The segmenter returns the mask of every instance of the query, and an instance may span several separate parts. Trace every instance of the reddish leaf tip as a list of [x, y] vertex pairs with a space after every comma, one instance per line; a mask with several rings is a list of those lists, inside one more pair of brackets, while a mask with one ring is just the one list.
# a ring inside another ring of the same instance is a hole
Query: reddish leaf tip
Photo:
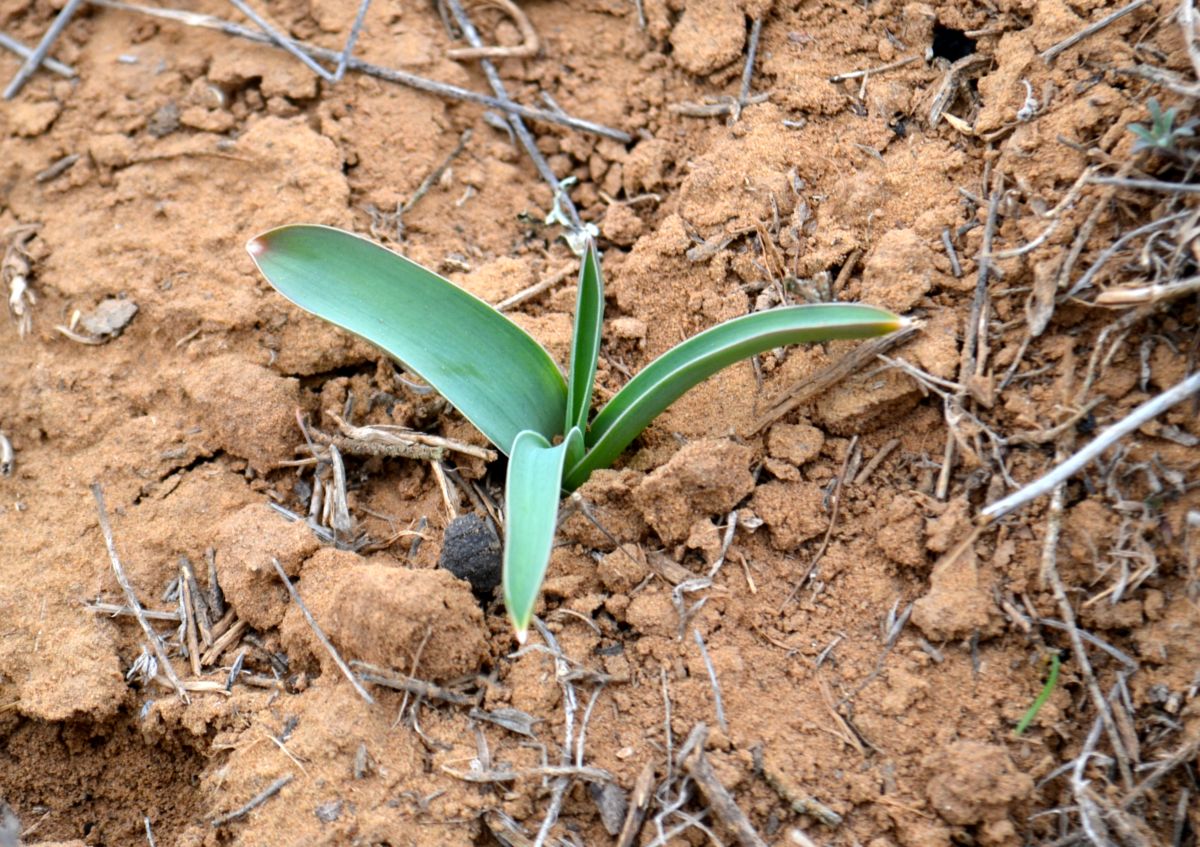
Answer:
[[259, 236], [247, 241], [246, 248], [249, 254], [256, 260], [260, 257], [267, 251], [267, 245], [263, 237]]

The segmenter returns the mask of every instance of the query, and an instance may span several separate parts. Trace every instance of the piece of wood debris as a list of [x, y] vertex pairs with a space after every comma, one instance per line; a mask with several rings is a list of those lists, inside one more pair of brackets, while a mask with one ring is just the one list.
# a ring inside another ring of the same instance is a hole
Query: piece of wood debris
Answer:
[[704, 723], [698, 723], [689, 735], [682, 748], [690, 751], [681, 763], [689, 776], [696, 781], [702, 793], [707, 797], [715, 817], [736, 833], [738, 842], [743, 847], [767, 847], [766, 843], [754, 829], [745, 813], [739, 808], [729, 792], [720, 781], [704, 753], [704, 746], [707, 739], [708, 729]]
[[213, 819], [211, 823], [212, 827], [217, 828], [246, 816], [250, 812], [267, 801], [293, 780], [293, 774], [289, 773], [274, 781], [261, 792], [253, 797], [244, 805], [230, 812]]

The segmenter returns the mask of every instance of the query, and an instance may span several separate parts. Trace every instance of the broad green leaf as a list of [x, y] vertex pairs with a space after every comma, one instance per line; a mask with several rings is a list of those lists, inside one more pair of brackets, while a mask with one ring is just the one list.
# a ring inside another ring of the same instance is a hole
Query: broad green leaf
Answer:
[[603, 279], [594, 243], [589, 240], [582, 262], [577, 297], [568, 384], [565, 432], [574, 427], [586, 428], [602, 334], [604, 303]]
[[522, 431], [514, 442], [507, 473], [505, 509], [506, 536], [503, 557], [502, 581], [505, 604], [519, 641], [523, 643], [551, 554], [556, 526], [562, 479], [567, 454], [580, 449], [583, 437], [579, 428], [572, 428], [562, 442], [553, 446], [537, 432]]
[[656, 417], [685, 392], [730, 364], [784, 345], [881, 336], [904, 326], [903, 319], [885, 310], [871, 306], [842, 304], [818, 304], [779, 308], [740, 317], [718, 325], [687, 340], [662, 355], [634, 377], [599, 412], [586, 434], [587, 451], [583, 459], [573, 464], [564, 478], [564, 488], [570, 491], [582, 484], [594, 469], [607, 467]]
[[427, 269], [361, 237], [329, 227], [296, 224], [272, 230], [251, 240], [246, 248], [265, 277], [284, 296], [298, 306], [377, 345], [434, 387], [502, 451], [509, 453], [519, 433], [529, 429], [549, 439], [561, 433], [566, 409], [566, 384], [550, 356], [534, 339], [488, 304]]

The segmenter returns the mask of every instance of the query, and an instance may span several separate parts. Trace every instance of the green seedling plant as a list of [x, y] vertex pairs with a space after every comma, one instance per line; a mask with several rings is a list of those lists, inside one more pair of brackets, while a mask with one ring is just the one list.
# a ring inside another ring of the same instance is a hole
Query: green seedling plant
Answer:
[[328, 227], [291, 224], [253, 238], [246, 247], [263, 275], [280, 293], [296, 305], [375, 344], [437, 390], [508, 457], [502, 584], [505, 604], [519, 641], [524, 641], [551, 554], [561, 495], [582, 485], [594, 470], [608, 467], [655, 418], [686, 391], [731, 364], [784, 345], [881, 336], [904, 326], [904, 319], [877, 307], [848, 304], [819, 304], [778, 308], [731, 319], [682, 342], [640, 371], [593, 416], [591, 404], [602, 333], [604, 294], [599, 258], [593, 244], [587, 243], [582, 259], [570, 360], [565, 379], [548, 352], [523, 330], [491, 306], [424, 267], [356, 235]]
[[1137, 138], [1133, 147], [1133, 153], [1149, 150], [1167, 153], [1176, 151], [1177, 146], [1183, 138], [1190, 138], [1194, 136], [1194, 129], [1200, 121], [1193, 118], [1178, 126], [1174, 126], [1179, 113], [1178, 107], [1170, 107], [1164, 111], [1156, 98], [1152, 97], [1146, 102], [1151, 120], [1149, 126], [1137, 123], [1129, 124], [1128, 128]]
[[1033, 722], [1037, 715], [1053, 693], [1058, 683], [1061, 661], [1060, 654], [1056, 651], [1050, 655], [1050, 665], [1043, 688], [1033, 703], [1020, 720], [1014, 730], [1014, 736], [1020, 737]]

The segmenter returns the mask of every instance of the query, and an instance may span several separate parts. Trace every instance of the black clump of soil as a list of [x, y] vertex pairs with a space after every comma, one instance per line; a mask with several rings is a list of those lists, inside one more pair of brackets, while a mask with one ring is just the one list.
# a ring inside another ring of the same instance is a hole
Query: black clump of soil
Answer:
[[453, 520], [446, 529], [439, 564], [454, 575], [469, 582], [476, 596], [483, 600], [489, 599], [501, 578], [501, 544], [491, 524], [475, 514], [466, 514]]

